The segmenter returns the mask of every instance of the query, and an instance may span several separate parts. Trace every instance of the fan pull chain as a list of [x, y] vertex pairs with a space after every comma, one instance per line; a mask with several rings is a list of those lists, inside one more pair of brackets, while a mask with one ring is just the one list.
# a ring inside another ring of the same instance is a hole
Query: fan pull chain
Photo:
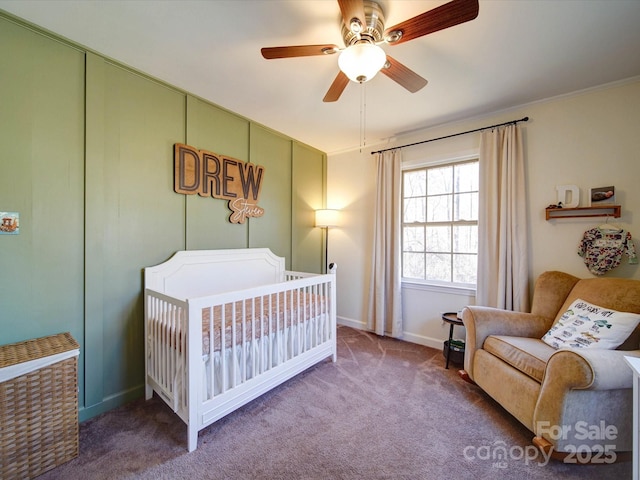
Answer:
[[362, 149], [366, 146], [366, 83], [362, 81], [361, 86], [360, 125], [360, 153], [362, 153]]

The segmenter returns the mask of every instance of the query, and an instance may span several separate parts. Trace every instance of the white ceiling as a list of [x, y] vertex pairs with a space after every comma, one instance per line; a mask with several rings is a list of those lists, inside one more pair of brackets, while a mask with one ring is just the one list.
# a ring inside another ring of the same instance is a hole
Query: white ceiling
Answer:
[[[340, 11], [336, 0], [102, 0], [0, 0], [0, 8], [96, 51], [324, 151], [335, 153], [359, 147], [361, 140], [361, 98], [365, 98], [365, 138], [368, 145], [415, 130], [488, 113], [640, 75], [640, 0], [480, 0], [479, 16], [475, 20], [392, 47], [384, 47], [389, 54], [430, 81], [428, 85], [413, 95], [384, 75], [378, 75], [363, 87], [351, 82], [337, 103], [322, 103], [322, 99], [337, 74], [337, 55], [329, 56], [266, 60], [260, 55], [260, 47], [330, 43], [343, 46], [340, 30]], [[388, 27], [447, 2], [427, 0], [381, 0]]]

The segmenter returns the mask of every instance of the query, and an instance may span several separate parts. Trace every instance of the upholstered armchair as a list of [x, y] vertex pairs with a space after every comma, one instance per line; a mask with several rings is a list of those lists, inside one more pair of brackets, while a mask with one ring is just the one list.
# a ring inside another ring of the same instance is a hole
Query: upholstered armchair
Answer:
[[[530, 314], [471, 305], [463, 310], [463, 321], [466, 328], [465, 370], [461, 374], [474, 382], [535, 434], [534, 443], [557, 458], [577, 450], [626, 452], [632, 450], [632, 373], [623, 356], [640, 356], [640, 328], [633, 322], [624, 335], [626, 339], [616, 349], [584, 348], [573, 340], [559, 349], [552, 336], [562, 343], [566, 331], [558, 332], [564, 321], [573, 313], [571, 306], [595, 304], [609, 311], [640, 313], [640, 280], [605, 278], [580, 279], [562, 272], [545, 272], [536, 280]], [[608, 335], [617, 327], [600, 323], [601, 330]], [[591, 337], [591, 331], [578, 327], [581, 332]], [[542, 339], [554, 325], [555, 331]]]

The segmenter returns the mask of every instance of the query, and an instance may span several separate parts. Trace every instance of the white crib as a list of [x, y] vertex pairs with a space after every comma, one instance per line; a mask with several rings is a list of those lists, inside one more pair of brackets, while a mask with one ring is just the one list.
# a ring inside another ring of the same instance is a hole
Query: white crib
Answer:
[[146, 398], [150, 399], [155, 391], [187, 425], [189, 451], [196, 450], [199, 431], [252, 400], [329, 356], [336, 362], [336, 312], [335, 269], [324, 275], [284, 271], [284, 260], [265, 248], [247, 249], [179, 251], [169, 261], [145, 269], [145, 344]]

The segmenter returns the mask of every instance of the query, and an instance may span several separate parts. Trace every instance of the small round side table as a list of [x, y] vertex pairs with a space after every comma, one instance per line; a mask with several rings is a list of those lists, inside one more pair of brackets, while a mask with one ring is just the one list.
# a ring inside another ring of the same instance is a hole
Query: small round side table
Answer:
[[458, 316], [456, 312], [446, 312], [442, 314], [442, 320], [445, 322], [450, 324], [449, 337], [447, 344], [446, 359], [445, 369], [448, 369], [450, 359], [451, 347], [451, 343], [453, 339], [453, 332], [455, 326], [463, 326], [463, 322]]

